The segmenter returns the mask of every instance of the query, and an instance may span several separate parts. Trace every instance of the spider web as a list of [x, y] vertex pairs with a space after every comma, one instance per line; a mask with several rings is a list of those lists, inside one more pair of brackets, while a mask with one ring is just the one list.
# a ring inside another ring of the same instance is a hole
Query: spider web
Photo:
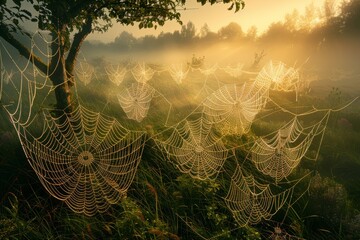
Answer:
[[224, 71], [232, 77], [237, 78], [241, 77], [243, 73], [243, 66], [245, 66], [241, 63], [239, 63], [234, 67], [228, 66], [223, 68]]
[[31, 166], [48, 192], [56, 198], [65, 202], [74, 212], [83, 213], [90, 216], [98, 212], [105, 212], [111, 204], [115, 204], [124, 197], [135, 175], [143, 151], [145, 138], [143, 133], [130, 131], [124, 128], [117, 121], [79, 106], [70, 116], [65, 115], [66, 121], [62, 124], [57, 123], [58, 119], [53, 117], [49, 112], [45, 111], [43, 117], [45, 121], [42, 132], [38, 137], [34, 137], [23, 126], [18, 126], [20, 139], [25, 153]]
[[149, 67], [144, 63], [138, 63], [131, 71], [133, 75], [137, 82], [142, 83], [146, 83], [150, 80], [151, 80], [156, 71], [150, 67]]
[[323, 119], [315, 125], [306, 128], [301, 125], [297, 117], [294, 117], [294, 119], [285, 125], [274, 134], [272, 138], [262, 137], [256, 140], [250, 151], [252, 153], [247, 157], [251, 159], [259, 171], [266, 175], [270, 176], [275, 179], [276, 183], [290, 175], [294, 168], [296, 168], [308, 150], [315, 136], [324, 133], [325, 126], [322, 125], [326, 118]]
[[257, 114], [262, 108], [264, 104], [264, 100], [261, 92], [252, 92], [252, 87], [245, 84], [241, 86], [234, 84], [229, 84], [222, 87], [207, 98], [203, 104], [203, 112], [210, 120], [216, 123], [221, 123], [221, 129], [223, 134], [236, 134], [240, 135], [248, 132], [252, 122]]
[[115, 85], [119, 86], [123, 81], [128, 71], [126, 67], [122, 67], [121, 65], [107, 65], [105, 68], [106, 73], [110, 81], [114, 83]]
[[273, 85], [272, 89], [280, 91], [287, 91], [285, 92], [292, 91], [297, 91], [297, 90], [299, 83], [299, 71], [296, 69], [291, 67], [287, 69], [287, 72], [285, 76], [282, 80], [281, 82], [274, 82], [274, 87]]
[[[59, 86], [54, 86], [49, 81], [51, 74], [43, 75], [32, 65], [30, 60], [22, 67], [7, 53], [17, 70], [16, 79], [12, 83], [13, 91], [8, 104], [4, 106], [16, 131], [28, 161], [46, 190], [54, 197], [64, 202], [75, 212], [91, 216], [99, 212], [104, 212], [109, 208], [110, 204], [114, 204], [124, 197], [136, 173], [139, 164], [146, 139], [145, 132], [131, 131], [125, 128], [115, 119], [87, 109], [79, 104], [70, 114], [58, 110], [54, 116], [54, 110], [44, 108], [48, 97]], [[51, 58], [50, 54], [43, 57]]]
[[79, 61], [76, 68], [75, 69], [76, 75], [78, 78], [85, 86], [89, 84], [92, 80], [94, 76], [95, 70], [93, 66], [88, 63], [84, 61]]
[[140, 122], [147, 116], [151, 101], [153, 98], [155, 91], [150, 85], [137, 82], [138, 83], [133, 83], [130, 87], [122, 91], [121, 93], [117, 95], [119, 103], [129, 119], [137, 120], [135, 121]]
[[227, 157], [228, 152], [220, 138], [215, 135], [212, 123], [201, 117], [193, 121], [186, 120], [182, 125], [175, 128], [174, 129], [170, 137], [165, 141], [161, 143], [169, 159], [175, 162], [176, 167], [183, 173], [188, 173], [191, 177], [203, 180], [216, 178], [222, 167]]
[[200, 72], [207, 77], [212, 76], [210, 75], [215, 75], [216, 70], [217, 72], [218, 66], [219, 65], [215, 64], [213, 66], [206, 68], [202, 68], [201, 67]]
[[[44, 103], [44, 98], [57, 87], [49, 83], [49, 77], [53, 74], [48, 68], [46, 73], [42, 73], [32, 64], [30, 59], [14, 59], [4, 44], [0, 42], [2, 48], [6, 54], [6, 61], [11, 70], [10, 74], [6, 71], [2, 61], [3, 61], [3, 56], [1, 56], [1, 62], [2, 68], [1, 72], [2, 78], [1, 80], [2, 84], [2, 98], [6, 95], [4, 101], [2, 102], [4, 107], [12, 121], [13, 125], [18, 124], [26, 125], [30, 123], [34, 112], [33, 108], [34, 104], [38, 106]], [[47, 59], [47, 65], [50, 61], [49, 58], [54, 57], [56, 53], [53, 55], [49, 54], [51, 42], [47, 41], [45, 37], [36, 32], [31, 40], [31, 53], [35, 52]], [[41, 48], [36, 45], [40, 40], [40, 44], [47, 46], [45, 48]], [[35, 37], [40, 38], [35, 41]], [[11, 73], [15, 71], [15, 75]], [[42, 94], [39, 94], [41, 89]]]
[[304, 84], [300, 80], [299, 70], [291, 67], [287, 67], [285, 63], [279, 61], [277, 62], [270, 61], [263, 67], [258, 76], [257, 79], [258, 84], [268, 87], [270, 89], [278, 91], [282, 91], [286, 92], [295, 91], [296, 95], [296, 99], [297, 101], [299, 91], [300, 91]]
[[[51, 195], [67, 204], [73, 211], [91, 216], [99, 212], [105, 212], [110, 206], [124, 197], [136, 173], [147, 140], [144, 132], [130, 131], [115, 119], [86, 108], [80, 104], [70, 113], [58, 112], [55, 116], [53, 111], [43, 107], [49, 102], [48, 98], [58, 86], [54, 86], [49, 82], [52, 72], [42, 73], [28, 61], [21, 69], [15, 59], [11, 59], [19, 73], [14, 76], [6, 71], [1, 62], [0, 100], [4, 98], [4, 85], [11, 85], [15, 87], [15, 104], [9, 104], [4, 106], [18, 135], [27, 158], [42, 184]], [[248, 132], [256, 116], [268, 100], [268, 92], [270, 88], [285, 91], [290, 90], [298, 77], [297, 70], [270, 62], [260, 72], [252, 84], [248, 83], [242, 85], [232, 84], [225, 85], [207, 97], [201, 106], [197, 106], [193, 112], [173, 126], [163, 131], [169, 133], [164, 141], [156, 139], [160, 134], [151, 133], [153, 138], [159, 145], [167, 157], [180, 171], [200, 180], [216, 179], [228, 157], [228, 150], [224, 144], [222, 136], [226, 134], [244, 134]], [[297, 117], [271, 135], [259, 138], [254, 144], [248, 157], [260, 172], [273, 178], [276, 184], [287, 177], [305, 155], [315, 137], [324, 133], [324, 120], [310, 127], [303, 127]], [[263, 219], [270, 219], [292, 196], [293, 186], [281, 192], [273, 192], [274, 186], [262, 184], [238, 166], [231, 178], [231, 185], [225, 201], [240, 226], [257, 223]], [[152, 99], [158, 93], [171, 108], [171, 103], [154, 88], [146, 83], [158, 72], [142, 63], [135, 66], [131, 71], [137, 82], [117, 95], [118, 100], [128, 118], [140, 122], [147, 116]], [[95, 72], [92, 66], [84, 62], [79, 62], [77, 76], [85, 85], [90, 82]], [[127, 70], [114, 65], [105, 69], [109, 79], [117, 85], [122, 82]], [[37, 51], [49, 61], [53, 56], [32, 42], [31, 51]], [[214, 75], [217, 68], [204, 69], [196, 68], [206, 77]], [[239, 77], [243, 67], [238, 65], [237, 70], [228, 68], [230, 76]], [[195, 120], [189, 120], [200, 109], [203, 115]], [[52, 45], [44, 39], [45, 45]]]
[[172, 64], [169, 68], [169, 70], [168, 70], [172, 78], [177, 84], [181, 84], [186, 78], [188, 74], [190, 68], [188, 67], [184, 71], [184, 68], [182, 64]]
[[259, 223], [262, 219], [269, 220], [278, 212], [291, 197], [293, 191], [293, 187], [279, 193], [275, 194], [272, 191], [269, 184], [263, 184], [256, 181], [253, 175], [245, 175], [240, 166], [238, 165], [231, 179], [231, 184], [227, 195], [225, 199], [226, 204], [232, 213], [235, 219], [240, 226], [244, 226]]
[[276, 62], [270, 61], [263, 67], [259, 74], [259, 75], [262, 79], [266, 80], [271, 83], [273, 83], [280, 84], [285, 78], [288, 74], [288, 69], [284, 63], [282, 62]]

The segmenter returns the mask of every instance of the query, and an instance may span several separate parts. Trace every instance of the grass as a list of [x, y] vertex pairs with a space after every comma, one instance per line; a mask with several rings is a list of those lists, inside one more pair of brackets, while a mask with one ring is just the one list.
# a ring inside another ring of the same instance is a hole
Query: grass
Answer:
[[[152, 140], [148, 141], [135, 178], [125, 198], [119, 203], [111, 207], [108, 212], [90, 217], [74, 213], [63, 203], [51, 197], [41, 185], [37, 177], [27, 162], [15, 133], [4, 111], [0, 112], [0, 133], [2, 140], [0, 144], [0, 198], [0, 239], [211, 239], [267, 239], [274, 234], [275, 227], [280, 226], [284, 233], [310, 239], [347, 239], [360, 236], [356, 220], [360, 207], [356, 201], [360, 196], [360, 189], [358, 173], [360, 169], [360, 136], [359, 121], [360, 115], [356, 107], [333, 116], [330, 120], [326, 133], [318, 162], [304, 161], [289, 179], [294, 179], [303, 176], [311, 171], [319, 173], [313, 175], [310, 186], [308, 178], [296, 188], [293, 198], [300, 197], [304, 192], [309, 193], [292, 205], [289, 210], [283, 209], [270, 221], [263, 221], [254, 226], [239, 227], [223, 200], [227, 193], [231, 176], [235, 169], [237, 161], [259, 178], [263, 178], [265, 182], [271, 180], [260, 174], [251, 163], [244, 161], [248, 144], [234, 152], [237, 158], [230, 156], [218, 178], [213, 181], [200, 181], [180, 173], [174, 165], [156, 146]], [[173, 125], [193, 112], [197, 112], [202, 99], [190, 97], [199, 93], [205, 81], [198, 72], [190, 72], [190, 77], [179, 87], [167, 73], [162, 73], [149, 83], [159, 92], [152, 102], [148, 116], [141, 124], [127, 119], [116, 99], [116, 94], [123, 89], [105, 81], [94, 82], [87, 86], [79, 86], [78, 92], [81, 104], [95, 111], [102, 111], [109, 116], [113, 116], [129, 129], [146, 129], [154, 134], [164, 130], [169, 108], [164, 102], [171, 102], [169, 125]], [[249, 134], [241, 137], [231, 136], [224, 138], [225, 144], [230, 147], [253, 141], [256, 135], [265, 135], [277, 129], [291, 118], [290, 114], [278, 113], [269, 115], [266, 111], [258, 115]], [[303, 105], [310, 106], [316, 96], [307, 96], [294, 103], [292, 93], [285, 96], [273, 93], [272, 97], [279, 104], [295, 111], [304, 111]], [[220, 72], [217, 77], [227, 83], [235, 81]], [[338, 119], [346, 118], [351, 125], [345, 125], [339, 130]], [[319, 117], [315, 115], [302, 120], [310, 125]], [[215, 90], [221, 82], [211, 79], [209, 87]], [[328, 98], [315, 100], [319, 106], [326, 106]], [[128, 87], [132, 82], [129, 76], [123, 84]], [[269, 103], [268, 108], [273, 110], [274, 106]], [[50, 104], [51, 98], [43, 104]]]

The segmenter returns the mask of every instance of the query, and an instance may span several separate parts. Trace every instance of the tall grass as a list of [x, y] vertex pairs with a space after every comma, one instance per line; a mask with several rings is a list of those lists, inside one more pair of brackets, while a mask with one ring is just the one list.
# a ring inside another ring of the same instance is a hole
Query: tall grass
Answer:
[[[223, 142], [230, 147], [242, 145], [225, 163], [224, 169], [215, 180], [199, 181], [179, 172], [172, 162], [160, 151], [151, 139], [147, 143], [136, 176], [125, 198], [105, 213], [89, 217], [71, 212], [65, 204], [49, 196], [28, 164], [15, 134], [5, 114], [0, 114], [0, 134], [3, 139], [0, 143], [1, 202], [0, 207], [0, 239], [267, 239], [274, 236], [276, 227], [282, 228], [282, 233], [311, 239], [315, 236], [321, 239], [356, 237], [356, 219], [359, 209], [356, 199], [360, 196], [360, 180], [358, 175], [360, 152], [359, 112], [353, 112], [337, 115], [337, 119], [346, 118], [351, 124], [351, 129], [339, 129], [338, 121], [331, 119], [331, 124], [326, 133], [318, 162], [304, 161], [289, 179], [297, 179], [311, 171], [319, 173], [309, 182], [308, 178], [296, 188], [293, 198], [300, 198], [297, 202], [280, 211], [272, 221], [264, 221], [254, 226], [239, 227], [224, 202], [230, 183], [230, 178], [238, 163], [252, 171], [254, 175], [265, 179], [249, 161], [245, 161], [246, 151], [251, 146], [245, 144], [254, 141], [255, 137], [267, 134], [277, 129], [291, 118], [289, 114], [279, 113], [268, 116], [268, 112], [264, 111], [258, 115], [249, 134], [245, 136], [227, 136]], [[153, 99], [147, 118], [141, 124], [128, 119], [117, 101], [116, 94], [131, 83], [131, 78], [126, 79], [123, 86], [118, 88], [106, 80], [101, 80], [78, 88], [79, 102], [90, 109], [103, 112], [118, 119], [123, 125], [130, 129], [146, 129], [152, 136], [165, 130], [164, 124], [173, 125], [195, 111], [203, 99], [201, 95], [194, 97], [204, 85], [204, 80], [198, 72], [192, 72], [190, 77], [179, 87], [167, 73], [161, 73], [150, 84], [162, 95]], [[311, 97], [300, 98], [298, 103], [293, 103], [291, 94], [285, 96], [274, 93], [273, 97], [279, 104], [295, 111], [303, 111], [311, 107]], [[219, 84], [245, 80], [230, 79], [220, 73], [207, 87], [213, 90], [217, 89]], [[310, 124], [316, 120], [317, 115], [305, 120]], [[325, 202], [330, 208], [322, 208]], [[275, 106], [268, 105], [269, 110]], [[167, 119], [169, 110], [171, 118]], [[346, 215], [339, 216], [344, 211]]]

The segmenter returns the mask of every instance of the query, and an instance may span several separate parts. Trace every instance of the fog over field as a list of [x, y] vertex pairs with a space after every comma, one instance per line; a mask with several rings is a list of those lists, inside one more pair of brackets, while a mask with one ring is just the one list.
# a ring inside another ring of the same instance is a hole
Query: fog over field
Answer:
[[205, 65], [210, 66], [217, 64], [221, 66], [244, 64], [245, 69], [253, 67], [255, 54], [264, 55], [256, 66], [258, 69], [271, 60], [282, 61], [287, 64], [301, 69], [305, 74], [310, 74], [314, 81], [314, 88], [322, 86], [324, 91], [332, 87], [342, 87], [352, 94], [358, 93], [360, 86], [358, 82], [359, 73], [359, 58], [360, 54], [358, 16], [355, 2], [344, 8], [342, 12], [334, 16], [322, 16], [321, 21], [316, 10], [310, 8], [302, 15], [295, 11], [286, 15], [282, 21], [270, 24], [268, 30], [259, 36], [256, 27], [250, 28], [246, 33], [238, 23], [230, 23], [222, 28], [217, 32], [213, 32], [206, 26], [195, 26], [192, 22], [184, 23], [181, 30], [170, 33], [162, 33], [158, 36], [148, 35], [137, 38], [133, 36], [131, 32], [121, 32], [112, 43], [86, 42], [82, 52], [87, 61], [94, 63], [102, 62], [106, 64], [127, 61], [145, 61], [157, 64], [165, 64], [185, 63], [191, 61], [192, 56], [205, 57]]

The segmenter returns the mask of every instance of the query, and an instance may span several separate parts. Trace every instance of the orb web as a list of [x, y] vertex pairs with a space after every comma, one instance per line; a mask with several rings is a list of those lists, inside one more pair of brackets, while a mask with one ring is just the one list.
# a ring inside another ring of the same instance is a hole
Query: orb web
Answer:
[[287, 189], [279, 193], [273, 193], [269, 184], [263, 184], [258, 182], [253, 175], [245, 175], [238, 165], [231, 179], [230, 187], [227, 195], [225, 198], [225, 202], [227, 206], [232, 213], [235, 219], [240, 226], [244, 226], [258, 223], [262, 220], [270, 220], [284, 205], [290, 198], [293, 192], [293, 188]]
[[81, 82], [85, 85], [88, 85], [92, 80], [94, 76], [95, 71], [93, 66], [86, 62], [83, 62], [79, 61], [76, 68], [75, 69], [76, 75]]
[[278, 82], [274, 82], [272, 89], [279, 91], [296, 91], [297, 89], [297, 85], [299, 85], [299, 70], [291, 67], [290, 67], [286, 69], [286, 74], [283, 78], [282, 81]]
[[226, 72], [226, 73], [230, 75], [231, 77], [238, 78], [241, 76], [242, 76], [243, 72], [243, 66], [245, 66], [241, 63], [239, 63], [234, 67], [228, 66], [222, 69]]
[[144, 63], [139, 63], [134, 67], [133, 67], [131, 71], [133, 75], [137, 82], [142, 83], [146, 83], [150, 80], [151, 80], [154, 74], [155, 74], [155, 70], [150, 67], [149, 67]]
[[121, 65], [109, 65], [105, 67], [105, 69], [106, 73], [110, 81], [114, 83], [115, 85], [119, 86], [123, 81], [128, 71], [126, 67], [122, 67]]
[[[125, 128], [115, 119], [90, 110], [80, 105], [68, 114], [59, 111], [55, 118], [52, 111], [44, 106], [49, 103], [38, 99], [40, 90], [47, 90], [45, 100], [58, 86], [53, 86], [50, 80], [52, 72], [41, 73], [34, 66], [31, 72], [29, 61], [25, 68], [18, 68], [19, 72], [11, 83], [16, 88], [15, 94], [18, 101], [4, 106], [10, 117], [28, 160], [43, 185], [51, 195], [65, 202], [73, 211], [91, 216], [98, 212], [105, 212], [110, 205], [116, 203], [125, 195], [136, 173], [146, 141], [145, 133], [132, 131]], [[268, 98], [267, 93], [270, 87], [277, 87], [281, 90], [291, 89], [290, 85], [276, 85], [272, 79], [283, 79], [282, 82], [296, 82], [297, 74], [295, 70], [290, 70], [281, 78], [282, 66], [279, 71], [273, 63], [272, 67], [266, 66], [256, 78], [253, 84], [235, 85], [225, 85], [207, 98], [201, 107], [204, 115], [196, 120], [183, 121], [170, 128], [165, 127], [170, 133], [164, 142], [154, 138], [160, 145], [171, 161], [178, 167], [180, 171], [198, 179], [216, 179], [228, 156], [228, 150], [224, 145], [215, 125], [221, 125], [224, 133], [244, 134], [248, 131], [256, 115], [264, 106]], [[304, 155], [314, 137], [323, 132], [324, 127], [317, 125], [307, 128], [303, 127], [296, 118], [271, 136], [261, 137], [254, 145], [250, 157], [259, 171], [274, 178], [277, 183], [288, 175], [287, 169], [291, 169], [298, 163], [291, 165], [290, 160], [297, 159]], [[264, 219], [269, 219], [282, 207], [292, 194], [293, 188], [281, 192], [273, 191], [275, 186], [261, 183], [250, 175], [245, 175], [239, 165], [231, 179], [230, 189], [225, 199], [227, 205], [240, 225], [254, 224]], [[146, 116], [152, 99], [156, 90], [145, 83], [153, 77], [155, 71], [144, 64], [139, 64], [131, 71], [138, 82], [118, 95], [120, 104], [129, 118], [140, 121]], [[89, 65], [80, 61], [77, 74], [86, 86], [91, 80], [95, 70]], [[1, 67], [0, 94], [4, 93], [3, 88], [12, 75]], [[115, 66], [106, 69], [107, 75], [116, 75], [121, 69]], [[198, 69], [206, 77], [215, 73], [216, 69]], [[43, 50], [43, 57], [51, 59], [52, 55]], [[275, 160], [266, 158], [270, 150]], [[120, 80], [114, 76], [114, 84], [120, 84]], [[193, 111], [198, 113], [198, 107]], [[16, 66], [16, 61], [11, 59]]]
[[299, 70], [291, 67], [287, 67], [285, 63], [281, 62], [275, 62], [271, 61], [265, 65], [262, 69], [258, 75], [256, 79], [258, 86], [266, 87], [273, 90], [280, 91], [286, 91], [284, 92], [295, 91], [297, 95], [302, 85], [299, 76]]
[[[111, 204], [115, 204], [124, 197], [136, 173], [147, 137], [144, 132], [131, 131], [125, 128], [115, 119], [87, 109], [79, 104], [74, 110], [67, 113], [63, 111], [55, 111], [46, 107], [51, 100], [47, 101], [48, 96], [52, 94], [56, 87], [50, 82], [51, 72], [39, 73], [31, 63], [30, 58], [26, 61], [17, 61], [7, 52], [10, 61], [16, 69], [16, 78], [9, 87], [12, 94], [6, 95], [8, 104], [3, 106], [8, 114], [21, 143], [21, 145], [29, 163], [44, 187], [52, 196], [64, 202], [75, 212], [91, 216], [99, 212], [105, 212]], [[45, 60], [53, 56], [43, 51]]]
[[135, 120], [140, 123], [147, 115], [150, 105], [152, 99], [154, 95], [155, 91], [150, 85], [140, 83], [136, 82], [138, 83], [133, 83], [130, 87], [124, 90], [119, 94], [117, 95], [120, 105], [126, 114], [129, 119]]
[[[48, 95], [50, 91], [53, 91], [56, 86], [53, 86], [49, 81], [49, 76], [54, 73], [47, 69], [46, 73], [41, 74], [37, 68], [31, 63], [31, 59], [15, 59], [10, 52], [0, 40], [0, 45], [3, 51], [0, 50], [0, 54], [4, 53], [5, 55], [7, 65], [11, 70], [10, 74], [5, 68], [2, 55], [0, 56], [1, 62], [1, 86], [2, 90], [0, 94], [2, 95], [1, 98], [5, 101], [1, 103], [11, 120], [13, 125], [19, 124], [26, 125], [32, 121], [31, 117], [34, 111], [32, 106], [42, 104], [42, 100], [38, 101], [37, 99], [39, 95], [40, 90], [44, 92]], [[31, 40], [31, 53], [38, 49], [39, 55], [40, 56], [47, 59], [54, 56], [48, 52], [52, 43], [47, 41], [41, 34], [35, 33]], [[36, 41], [41, 45], [44, 43], [45, 47], [39, 47], [34, 40], [35, 35], [40, 38]]]
[[219, 65], [215, 64], [213, 66], [206, 68], [202, 68], [201, 67], [200, 72], [207, 77], [212, 76], [210, 75], [214, 75], [218, 68], [218, 66]]
[[25, 126], [18, 126], [18, 132], [24, 151], [31, 166], [39, 178], [41, 183], [52, 196], [64, 202], [75, 212], [91, 216], [99, 212], [105, 212], [111, 204], [119, 202], [125, 195], [135, 175], [141, 157], [145, 142], [145, 133], [130, 131], [122, 127], [120, 123], [113, 119], [91, 111], [83, 107], [79, 106], [70, 116], [65, 114], [61, 117], [66, 119], [62, 124], [58, 124], [58, 118], [53, 117], [47, 110], [43, 115], [44, 123], [42, 133], [36, 137], [29, 132]]
[[190, 68], [188, 66], [185, 70], [182, 64], [172, 64], [169, 68], [169, 70], [168, 70], [172, 78], [177, 84], [180, 84], [184, 81], [187, 76]]
[[170, 160], [174, 162], [177, 167], [182, 173], [186, 173], [193, 177], [201, 180], [208, 179], [214, 179], [220, 171], [227, 157], [228, 152], [221, 140], [214, 132], [213, 125], [204, 118], [198, 118], [197, 120], [191, 121], [186, 121], [174, 129], [170, 137], [165, 141], [161, 143], [162, 146]]
[[259, 74], [260, 77], [265, 81], [272, 83], [281, 83], [288, 73], [288, 70], [286, 66], [283, 62], [276, 62], [270, 61], [263, 67]]
[[264, 99], [260, 92], [252, 92], [250, 88], [245, 84], [241, 86], [234, 84], [229, 84], [222, 87], [207, 98], [203, 104], [203, 112], [213, 122], [221, 124], [221, 129], [223, 134], [242, 134], [247, 133], [256, 115], [262, 108], [264, 104]]
[[[294, 168], [296, 168], [308, 150], [315, 136], [324, 133], [323, 119], [314, 125], [306, 128], [301, 125], [297, 117], [294, 117], [294, 119], [285, 125], [274, 134], [272, 134], [266, 137], [262, 137], [256, 140], [250, 151], [252, 153], [248, 156], [255, 165], [258, 170], [264, 174], [273, 177], [276, 183], [279, 182], [291, 174]], [[272, 135], [274, 135], [270, 138], [268, 137]]]

